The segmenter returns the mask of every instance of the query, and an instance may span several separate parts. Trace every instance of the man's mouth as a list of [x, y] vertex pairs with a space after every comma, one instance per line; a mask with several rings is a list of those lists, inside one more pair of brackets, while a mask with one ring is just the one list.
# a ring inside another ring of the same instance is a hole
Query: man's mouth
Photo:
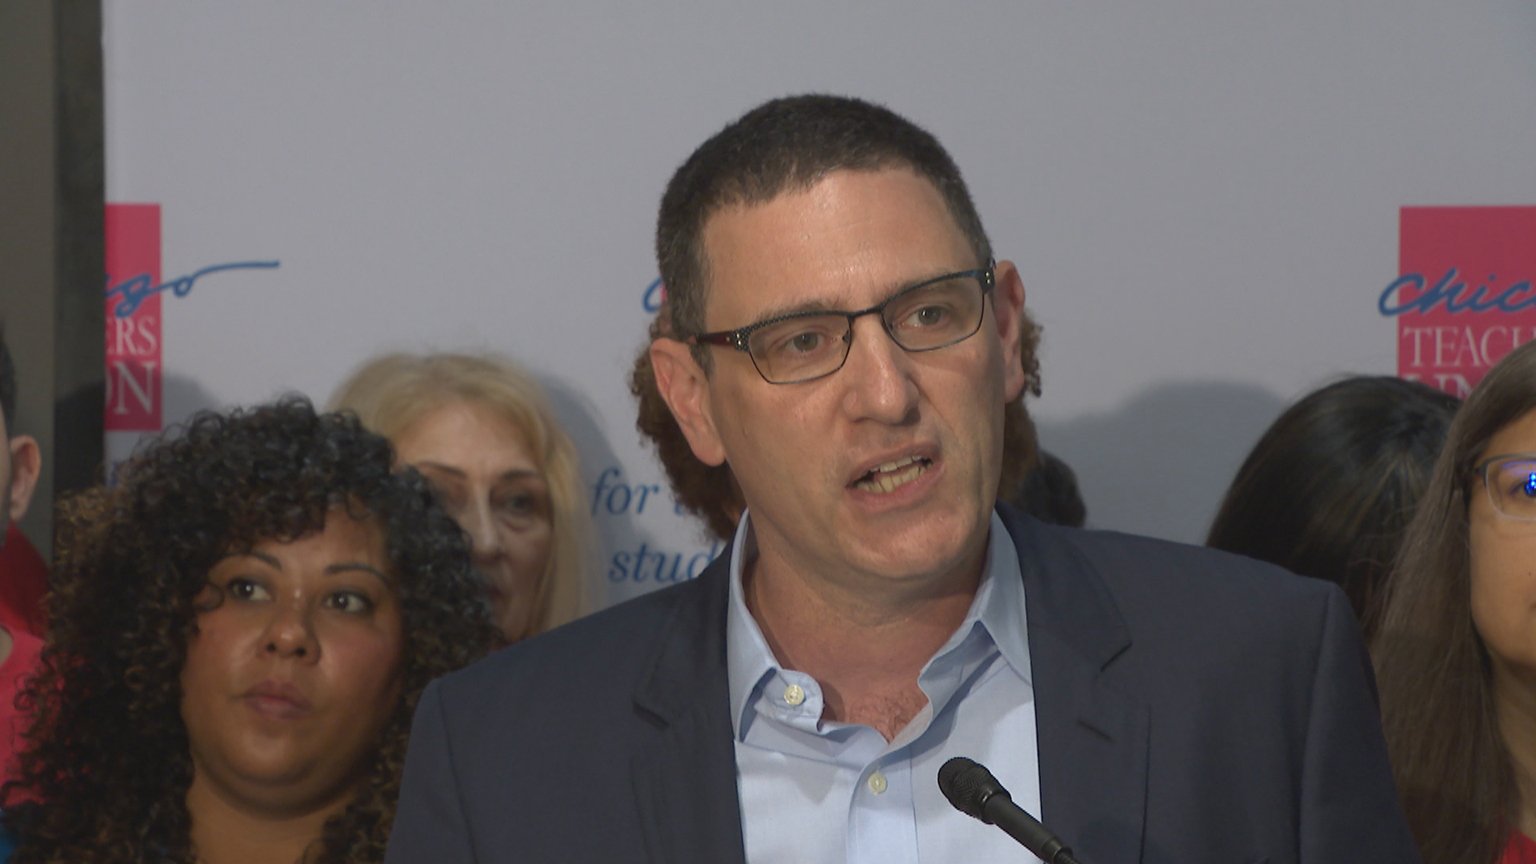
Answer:
[[931, 460], [917, 456], [910, 456], [880, 464], [862, 476], [853, 484], [855, 488], [861, 491], [879, 494], [886, 494], [917, 479], [931, 464]]

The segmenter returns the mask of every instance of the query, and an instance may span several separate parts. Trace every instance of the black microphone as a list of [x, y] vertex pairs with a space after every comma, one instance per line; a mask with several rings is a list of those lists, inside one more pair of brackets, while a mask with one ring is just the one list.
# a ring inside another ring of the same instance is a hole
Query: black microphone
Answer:
[[956, 809], [985, 823], [996, 825], [1048, 864], [1081, 864], [1060, 840], [1027, 812], [1013, 803], [1009, 794], [986, 767], [968, 758], [955, 757], [950, 759], [938, 770], [938, 784], [945, 797]]

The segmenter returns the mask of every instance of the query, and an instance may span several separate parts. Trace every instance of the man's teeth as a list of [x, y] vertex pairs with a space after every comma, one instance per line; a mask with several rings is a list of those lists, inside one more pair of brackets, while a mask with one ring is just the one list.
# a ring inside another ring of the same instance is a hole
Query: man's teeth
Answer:
[[927, 462], [919, 457], [906, 457], [901, 459], [881, 464], [858, 482], [857, 487], [865, 491], [888, 493], [914, 480], [926, 470]]

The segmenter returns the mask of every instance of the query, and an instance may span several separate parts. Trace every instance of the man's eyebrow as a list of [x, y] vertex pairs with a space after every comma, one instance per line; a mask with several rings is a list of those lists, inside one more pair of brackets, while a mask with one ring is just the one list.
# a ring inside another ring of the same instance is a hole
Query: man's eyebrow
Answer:
[[[779, 319], [806, 313], [840, 313], [845, 314], [857, 311], [825, 300], [812, 300], [776, 307], [770, 307], [758, 315], [751, 324], [744, 326], [754, 326]], [[889, 288], [874, 305], [878, 305], [909, 289], [964, 270], [935, 269], [932, 273], [900, 282]]]
[[825, 300], [812, 300], [803, 302], [768, 308], [758, 315], [749, 326], [807, 313], [840, 313], [848, 311], [841, 306]]

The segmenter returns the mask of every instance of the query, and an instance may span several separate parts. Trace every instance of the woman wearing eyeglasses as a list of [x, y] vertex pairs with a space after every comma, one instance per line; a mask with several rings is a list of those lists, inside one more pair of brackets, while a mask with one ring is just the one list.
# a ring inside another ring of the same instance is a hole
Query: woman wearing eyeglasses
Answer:
[[1441, 864], [1536, 864], [1536, 688], [1536, 343], [1529, 343], [1508, 355], [1476, 388], [1459, 411], [1399, 555], [1374, 644], [1385, 731], [1403, 805], [1426, 862]]

